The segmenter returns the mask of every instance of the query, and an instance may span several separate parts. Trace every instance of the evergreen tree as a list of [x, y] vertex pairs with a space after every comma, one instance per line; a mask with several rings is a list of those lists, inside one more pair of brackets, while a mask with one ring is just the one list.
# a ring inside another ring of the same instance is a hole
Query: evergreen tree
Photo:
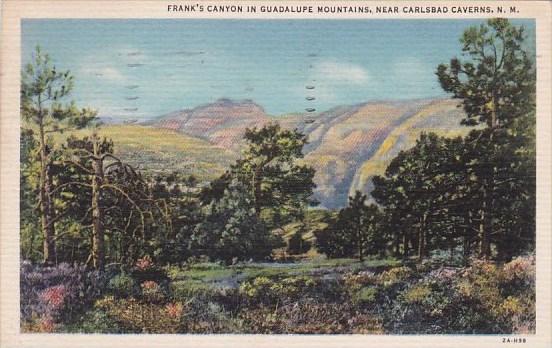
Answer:
[[[465, 31], [461, 39], [463, 53], [467, 58], [463, 61], [456, 58], [451, 60], [449, 65], [440, 64], [437, 69], [437, 75], [444, 90], [453, 94], [454, 97], [460, 99], [467, 116], [462, 123], [466, 125], [485, 124], [487, 129], [474, 131], [470, 144], [477, 157], [474, 172], [477, 178], [476, 183], [479, 188], [478, 196], [479, 244], [479, 255], [485, 259], [491, 257], [491, 242], [497, 231], [492, 230], [500, 216], [501, 203], [496, 200], [502, 188], [496, 186], [504, 184], [504, 179], [499, 179], [497, 175], [503, 176], [496, 160], [499, 153], [515, 153], [517, 144], [512, 137], [519, 137], [520, 129], [523, 134], [523, 127], [534, 128], [525, 120], [530, 119], [535, 106], [535, 71], [529, 55], [524, 49], [524, 26], [515, 27], [506, 19], [490, 19], [479, 27], [472, 27]], [[510, 179], [516, 173], [509, 172]], [[507, 148], [498, 149], [499, 145]]]
[[129, 235], [133, 240], [131, 245], [125, 245], [129, 249], [124, 253], [132, 254], [132, 245], [139, 241], [142, 249], [151, 236], [147, 234], [151, 228], [146, 229], [146, 225], [152, 226], [164, 220], [153, 221], [153, 211], [157, 206], [140, 174], [131, 166], [122, 162], [119, 158], [113, 155], [113, 141], [106, 139], [100, 139], [95, 133], [90, 137], [81, 138], [69, 137], [64, 148], [63, 171], [68, 173], [60, 177], [61, 181], [55, 190], [63, 193], [67, 202], [74, 203], [66, 209], [74, 216], [78, 216], [81, 222], [90, 229], [91, 233], [90, 259], [94, 268], [102, 270], [105, 264], [106, 256], [106, 233], [110, 235], [113, 241], [116, 234]]
[[297, 161], [303, 157], [302, 150], [306, 142], [306, 137], [296, 130], [282, 130], [278, 124], [272, 123], [259, 129], [255, 128], [246, 130], [244, 138], [247, 142], [247, 146], [239, 160], [232, 166], [231, 170], [212, 183], [202, 194], [203, 202], [207, 203], [214, 199], [220, 199], [234, 177], [242, 183], [243, 188], [251, 194], [253, 205], [257, 216], [262, 217], [261, 213], [265, 210], [267, 216], [288, 217], [296, 217], [301, 214], [304, 205], [315, 205], [316, 203], [311, 197], [315, 186], [313, 182], [314, 174], [314, 169], [310, 166], [298, 164]]
[[339, 211], [337, 218], [324, 230], [315, 232], [317, 249], [329, 257], [347, 257], [355, 255], [363, 262], [365, 255], [374, 254], [383, 254], [385, 250], [385, 237], [380, 228], [381, 218], [381, 214], [377, 206], [373, 205], [366, 205], [366, 196], [359, 191], [356, 191], [354, 196], [349, 197], [349, 205]]
[[306, 231], [305, 221], [303, 220], [300, 225], [299, 229], [295, 232], [289, 240], [287, 250], [291, 255], [303, 254], [309, 251], [311, 247], [311, 242], [304, 239], [304, 235]]
[[243, 186], [239, 181], [233, 180], [220, 200], [211, 202], [206, 208], [207, 212], [201, 222], [196, 225], [192, 234], [190, 244], [192, 251], [199, 255], [206, 255], [215, 260], [222, 260], [229, 263], [235, 260], [263, 260], [270, 258], [273, 248], [282, 246], [283, 241], [272, 233], [261, 219], [256, 214], [253, 196]]
[[78, 109], [73, 102], [63, 103], [73, 89], [73, 78], [68, 71], [58, 71], [51, 61], [48, 55], [44, 53], [37, 47], [31, 63], [27, 64], [22, 72], [21, 85], [21, 117], [24, 122], [24, 128], [31, 129], [37, 143], [39, 157], [38, 190], [39, 213], [44, 246], [43, 251], [43, 259], [46, 264], [52, 264], [56, 262], [55, 233], [56, 216], [52, 193], [53, 189], [53, 180], [51, 172], [52, 154], [52, 146], [51, 135], [86, 126], [95, 118], [96, 112], [88, 109]]

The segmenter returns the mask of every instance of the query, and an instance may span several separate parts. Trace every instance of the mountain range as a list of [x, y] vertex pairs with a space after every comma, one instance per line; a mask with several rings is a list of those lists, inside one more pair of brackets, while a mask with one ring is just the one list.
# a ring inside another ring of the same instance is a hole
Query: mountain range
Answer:
[[464, 115], [456, 100], [444, 99], [431, 99], [400, 101], [376, 101], [347, 106], [336, 107], [321, 113], [307, 113], [276, 116], [268, 115], [262, 107], [251, 100], [236, 101], [227, 99], [220, 99], [213, 103], [189, 109], [172, 112], [144, 122], [138, 125], [106, 125], [104, 132], [122, 135], [114, 137], [121, 156], [140, 167], [155, 170], [179, 170], [193, 174], [204, 180], [210, 180], [224, 172], [228, 165], [238, 158], [244, 145], [243, 136], [246, 128], [259, 127], [270, 122], [278, 122], [284, 128], [297, 129], [307, 136], [308, 142], [304, 149], [304, 161], [316, 169], [315, 182], [317, 186], [315, 196], [322, 207], [333, 209], [346, 205], [348, 196], [358, 189], [368, 194], [372, 189], [372, 176], [383, 174], [387, 165], [400, 151], [412, 147], [421, 132], [434, 132], [440, 135], [450, 136], [465, 135], [471, 128], [459, 125]]

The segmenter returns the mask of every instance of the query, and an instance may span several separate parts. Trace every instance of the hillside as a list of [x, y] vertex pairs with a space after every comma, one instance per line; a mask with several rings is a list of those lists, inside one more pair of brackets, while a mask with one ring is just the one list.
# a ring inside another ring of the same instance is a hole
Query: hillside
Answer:
[[[303, 161], [316, 168], [315, 184], [316, 182], [315, 198], [321, 202], [321, 206], [333, 209], [346, 205], [349, 194], [357, 189], [367, 193], [371, 192], [371, 178], [375, 175], [382, 174], [393, 157], [400, 151], [412, 147], [420, 133], [432, 131], [442, 135], [457, 135], [467, 133], [470, 129], [459, 125], [463, 114], [456, 101], [443, 99], [435, 100], [417, 100], [394, 102], [372, 102], [349, 106], [341, 106], [316, 114], [294, 114], [282, 116], [268, 116], [262, 107], [249, 100], [237, 101], [222, 99], [214, 103], [171, 113], [149, 121], [141, 128], [143, 133], [147, 130], [162, 137], [169, 133], [168, 139], [161, 139], [166, 146], [154, 145], [156, 141], [148, 140], [152, 145], [137, 146], [140, 136], [130, 139], [119, 139], [122, 143], [131, 142], [123, 147], [131, 152], [139, 146], [139, 157], [148, 156], [149, 165], [159, 169], [163, 167], [161, 163], [167, 158], [165, 167], [185, 170], [191, 172], [195, 170], [203, 177], [214, 177], [220, 174], [239, 154], [242, 147], [245, 128], [263, 125], [271, 121], [277, 121], [285, 128], [296, 128], [307, 135], [309, 143], [304, 148], [305, 157]], [[180, 151], [187, 154], [187, 160], [182, 163]], [[179, 135], [183, 137], [181, 142], [177, 139]], [[179, 143], [174, 148], [171, 143]], [[162, 154], [155, 154], [160, 150]]]
[[[207, 141], [182, 134], [172, 130], [149, 127], [138, 125], [104, 125], [98, 131], [99, 135], [113, 139], [115, 146], [115, 154], [128, 163], [138, 168], [154, 172], [169, 171], [179, 171], [187, 175], [192, 174], [202, 181], [211, 180], [223, 173], [226, 168], [236, 159], [235, 154], [223, 148], [213, 145]], [[79, 131], [80, 135], [84, 135], [85, 131]]]
[[416, 113], [401, 123], [391, 131], [380, 145], [375, 153], [358, 168], [351, 183], [349, 194], [353, 194], [356, 189], [365, 192], [371, 192], [373, 188], [373, 184], [371, 178], [376, 175], [380, 175], [384, 174], [386, 168], [394, 157], [402, 150], [408, 149], [415, 145], [416, 140], [422, 132], [433, 132], [441, 136], [454, 137], [461, 135], [465, 135], [470, 131], [470, 127], [459, 126], [459, 122], [464, 116], [462, 109], [456, 107], [458, 101], [450, 100], [437, 100], [426, 105]]
[[189, 109], [173, 112], [145, 123], [145, 125], [149, 125], [157, 128], [170, 129], [187, 135], [205, 140], [212, 144], [236, 151], [239, 150], [239, 144], [243, 137], [245, 128], [257, 126], [261, 126], [272, 119], [265, 113], [263, 108], [249, 100], [238, 101], [234, 101], [227, 99], [220, 99], [213, 103]]

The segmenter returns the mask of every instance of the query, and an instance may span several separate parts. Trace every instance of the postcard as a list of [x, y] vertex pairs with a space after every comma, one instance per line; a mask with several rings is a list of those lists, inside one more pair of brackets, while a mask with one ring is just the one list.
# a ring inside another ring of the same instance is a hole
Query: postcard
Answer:
[[0, 342], [1, 347], [367, 347], [506, 347], [510, 346], [547, 347], [551, 346], [551, 138], [551, 6], [550, 2], [447, 1], [6, 1], [2, 5], [0, 236], [1, 313]]

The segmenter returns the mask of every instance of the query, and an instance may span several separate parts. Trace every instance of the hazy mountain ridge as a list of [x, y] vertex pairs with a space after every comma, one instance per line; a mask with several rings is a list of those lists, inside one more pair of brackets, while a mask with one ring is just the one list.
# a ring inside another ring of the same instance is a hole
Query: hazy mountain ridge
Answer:
[[170, 113], [153, 120], [143, 123], [159, 128], [165, 128], [174, 130], [190, 136], [197, 137], [208, 141], [215, 145], [230, 149], [237, 150], [238, 145], [242, 139], [245, 128], [257, 126], [261, 126], [271, 120], [262, 107], [250, 100], [234, 101], [227, 99], [220, 99], [211, 104], [202, 105], [192, 109], [187, 109]]
[[341, 106], [316, 114], [296, 114], [284, 116], [269, 116], [262, 107], [250, 100], [234, 101], [222, 98], [214, 103], [171, 113], [144, 123], [155, 128], [170, 129], [186, 135], [207, 141], [214, 146], [210, 151], [218, 147], [226, 150], [220, 152], [221, 162], [227, 162], [230, 153], [237, 157], [243, 144], [243, 135], [247, 127], [259, 127], [271, 121], [277, 121], [285, 128], [296, 128], [308, 136], [309, 143], [305, 147], [305, 156], [304, 161], [316, 169], [315, 181], [317, 185], [315, 196], [325, 208], [336, 208], [345, 205], [349, 194], [357, 189], [369, 193], [372, 189], [371, 178], [375, 175], [383, 174], [386, 167], [398, 152], [412, 147], [420, 133], [432, 131], [442, 135], [449, 135], [453, 136], [467, 133], [470, 129], [459, 124], [464, 115], [457, 101], [446, 99], [432, 99], [401, 101], [377, 101], [348, 106]]

